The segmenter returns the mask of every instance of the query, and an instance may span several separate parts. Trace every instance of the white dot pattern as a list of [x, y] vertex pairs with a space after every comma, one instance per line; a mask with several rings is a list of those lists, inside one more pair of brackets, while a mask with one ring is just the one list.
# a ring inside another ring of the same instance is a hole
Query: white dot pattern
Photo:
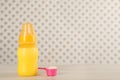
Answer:
[[37, 36], [38, 41], [39, 55], [39, 64], [119, 64], [120, 62], [120, 4], [119, 6], [120, 2], [119, 0], [0, 0], [0, 64], [4, 63], [9, 64], [13, 63], [17, 63], [17, 57], [16, 53], [18, 45], [18, 37], [21, 29], [22, 23], [28, 22], [32, 22], [34, 24]]

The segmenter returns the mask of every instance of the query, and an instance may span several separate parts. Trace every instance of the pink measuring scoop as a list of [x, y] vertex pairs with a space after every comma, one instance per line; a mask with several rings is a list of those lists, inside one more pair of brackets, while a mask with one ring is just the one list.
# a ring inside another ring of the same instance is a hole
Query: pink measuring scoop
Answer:
[[48, 76], [56, 76], [57, 74], [57, 67], [53, 67], [43, 68], [39, 67], [38, 69], [46, 70], [47, 77]]

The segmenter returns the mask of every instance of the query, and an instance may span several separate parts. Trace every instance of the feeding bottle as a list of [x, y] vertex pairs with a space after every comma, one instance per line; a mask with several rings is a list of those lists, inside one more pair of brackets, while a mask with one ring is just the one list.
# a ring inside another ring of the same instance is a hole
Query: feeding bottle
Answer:
[[35, 32], [33, 28], [33, 25], [30, 23], [26, 23], [22, 25], [22, 29], [19, 37], [19, 46], [17, 51], [18, 63], [18, 74], [21, 76], [33, 76], [37, 75], [38, 71], [38, 49], [36, 45], [37, 41], [36, 40], [36, 36]]

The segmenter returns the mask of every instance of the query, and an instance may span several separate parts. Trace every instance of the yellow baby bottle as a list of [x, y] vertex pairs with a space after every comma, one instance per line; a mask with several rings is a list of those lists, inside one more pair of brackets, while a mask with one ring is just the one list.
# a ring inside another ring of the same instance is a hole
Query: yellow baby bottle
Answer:
[[37, 75], [38, 71], [38, 49], [36, 45], [37, 41], [36, 40], [35, 30], [34, 32], [33, 25], [30, 23], [26, 23], [22, 25], [22, 29], [19, 37], [19, 46], [17, 51], [18, 63], [18, 74], [21, 76], [33, 76]]

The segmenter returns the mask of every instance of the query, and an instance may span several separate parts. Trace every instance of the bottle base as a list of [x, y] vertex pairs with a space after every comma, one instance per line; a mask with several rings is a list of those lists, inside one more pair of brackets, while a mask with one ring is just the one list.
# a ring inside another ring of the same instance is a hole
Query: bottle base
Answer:
[[18, 76], [22, 77], [26, 77], [37, 76], [37, 74], [30, 75], [28, 74], [29, 75], [23, 74], [18, 74]]

